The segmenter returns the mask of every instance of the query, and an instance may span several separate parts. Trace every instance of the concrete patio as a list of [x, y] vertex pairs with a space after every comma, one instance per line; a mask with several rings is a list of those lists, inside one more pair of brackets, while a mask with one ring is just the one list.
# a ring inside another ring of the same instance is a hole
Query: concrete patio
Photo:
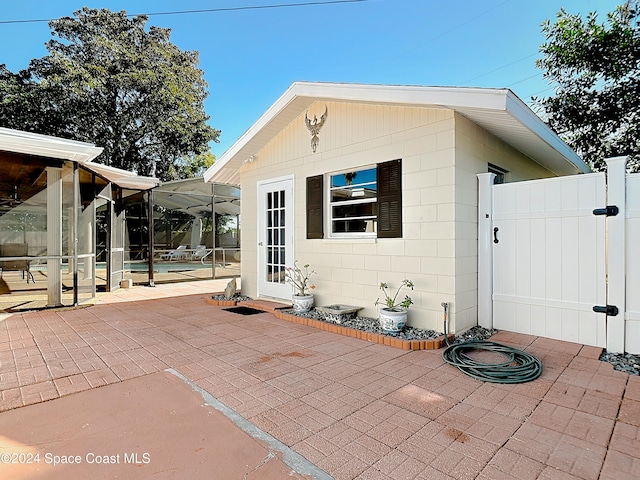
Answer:
[[[287, 468], [300, 478], [327, 478], [323, 472], [336, 479], [640, 479], [640, 378], [612, 370], [611, 365], [599, 361], [599, 348], [500, 331], [492, 340], [527, 350], [542, 360], [544, 370], [540, 379], [521, 385], [500, 385], [477, 382], [442, 361], [440, 350], [405, 351], [280, 320], [268, 312], [244, 317], [205, 303], [210, 293], [223, 290], [226, 279], [122, 290], [101, 296], [96, 305], [77, 309], [20, 313], [0, 318], [0, 455], [31, 452], [77, 455], [84, 423], [77, 421], [77, 435], [67, 431], [68, 444], [52, 445], [55, 434], [44, 435], [44, 419], [60, 416], [81, 417], [110, 403], [115, 387], [130, 401], [119, 404], [135, 413], [139, 407], [160, 421], [149, 426], [150, 436], [130, 425], [114, 426], [103, 436], [96, 432], [93, 439], [110, 446], [127, 431], [126, 445], [149, 454], [150, 462], [133, 465], [66, 465], [66, 478], [111, 478], [117, 474], [127, 478], [186, 478], [196, 478], [192, 470], [167, 469], [167, 447], [190, 466], [197, 460], [216, 478], [288, 478]], [[239, 426], [221, 427], [227, 417], [206, 402], [207, 395], [227, 407], [226, 412], [266, 435], [256, 440], [248, 434], [244, 444], [251, 443], [245, 458], [273, 458], [280, 463], [285, 456], [267, 442], [273, 438], [307, 460], [311, 470], [272, 464], [272, 472], [259, 476], [257, 466], [236, 457], [202, 457], [188, 440], [209, 438], [200, 445], [204, 451], [221, 449], [219, 439], [242, 431]], [[131, 391], [158, 391], [156, 397], [169, 401], [173, 391], [186, 410], [163, 403], [158, 408], [185, 415], [179, 422], [154, 411], [155, 403], [139, 400]], [[22, 477], [14, 476], [16, 465], [0, 462], [0, 478], [53, 478], [20, 464]], [[49, 418], [27, 412], [45, 406], [52, 409]], [[189, 402], [206, 409], [209, 420], [200, 418]], [[237, 468], [226, 471], [217, 462], [229, 462]], [[170, 369], [185, 378], [181, 379], [165, 370]]]

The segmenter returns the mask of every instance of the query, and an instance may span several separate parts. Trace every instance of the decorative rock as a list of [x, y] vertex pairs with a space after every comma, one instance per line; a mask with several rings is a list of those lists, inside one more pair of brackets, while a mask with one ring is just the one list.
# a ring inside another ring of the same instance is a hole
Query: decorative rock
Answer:
[[633, 375], [640, 375], [640, 355], [636, 355], [627, 353], [613, 353], [605, 350], [600, 357], [600, 360], [611, 364], [615, 370], [621, 371]]
[[225, 289], [224, 295], [227, 300], [231, 299], [235, 294], [237, 290], [236, 279], [237, 278], [233, 278], [227, 285]]

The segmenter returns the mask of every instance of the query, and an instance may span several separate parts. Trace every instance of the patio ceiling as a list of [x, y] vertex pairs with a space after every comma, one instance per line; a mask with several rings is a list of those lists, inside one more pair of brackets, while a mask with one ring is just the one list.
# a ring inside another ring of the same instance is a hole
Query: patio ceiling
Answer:
[[92, 162], [103, 150], [90, 144], [0, 127], [0, 160], [2, 171], [0, 178], [0, 211], [9, 211], [17, 208], [46, 209], [46, 197], [43, 193], [46, 187], [46, 167], [53, 166], [70, 168], [69, 164], [65, 167], [63, 161], [73, 161], [81, 166], [81, 184], [84, 180], [91, 181], [89, 172], [95, 173], [99, 177], [122, 188], [131, 195], [154, 188], [155, 203], [171, 210], [179, 210], [195, 217], [207, 217], [211, 215], [211, 199], [215, 192], [215, 213], [230, 215], [240, 215], [240, 190], [233, 185], [205, 183], [201, 177], [162, 183], [156, 178], [139, 176], [132, 172]]
[[452, 109], [469, 119], [557, 175], [563, 175], [589, 172], [587, 165], [532, 111], [509, 89], [498, 89], [347, 84], [295, 82], [204, 174], [205, 181], [239, 184], [239, 170], [243, 163], [251, 158], [276, 135], [316, 101], [337, 101]]
[[[0, 127], [0, 152], [5, 152], [2, 158], [3, 176], [12, 162], [16, 164], [20, 163], [26, 155], [29, 159], [29, 165], [23, 165], [18, 169], [13, 170], [17, 176], [11, 179], [3, 178], [3, 182], [10, 181], [12, 186], [24, 183], [34, 175], [33, 168], [44, 172], [44, 167], [57, 165], [52, 159], [73, 161], [120, 187], [141, 190], [145, 190], [155, 187], [159, 182], [157, 178], [139, 176], [134, 173], [124, 170], [92, 162], [104, 150], [92, 144], [50, 136]], [[0, 186], [0, 193], [2, 193], [2, 186]]]

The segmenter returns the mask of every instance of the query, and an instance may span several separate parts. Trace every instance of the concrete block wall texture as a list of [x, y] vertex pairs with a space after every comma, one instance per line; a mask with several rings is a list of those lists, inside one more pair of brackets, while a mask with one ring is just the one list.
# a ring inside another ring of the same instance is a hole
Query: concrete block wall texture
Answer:
[[[377, 317], [379, 312], [373, 302], [381, 295], [379, 284], [386, 281], [392, 288], [408, 277], [415, 282], [415, 291], [407, 292], [415, 302], [409, 313], [409, 325], [442, 331], [442, 302], [450, 302], [451, 331], [462, 331], [477, 323], [477, 173], [487, 172], [487, 163], [499, 165], [516, 178], [549, 176], [551, 172], [529, 165], [531, 161], [467, 119], [448, 109], [332, 102], [317, 102], [308, 109], [309, 116], [322, 114], [326, 105], [329, 116], [319, 135], [319, 142], [316, 153], [312, 153], [303, 113], [282, 130], [241, 169], [243, 198], [242, 225], [242, 266], [243, 294], [258, 297], [256, 249], [258, 204], [256, 185], [259, 181], [294, 174], [294, 199], [295, 257], [299, 262], [311, 264], [318, 274], [314, 277], [316, 305], [340, 303], [362, 306], [361, 315]], [[324, 239], [306, 240], [306, 177], [371, 166], [394, 159], [402, 159], [403, 209], [403, 239], [349, 238], [330, 238], [326, 230]]]

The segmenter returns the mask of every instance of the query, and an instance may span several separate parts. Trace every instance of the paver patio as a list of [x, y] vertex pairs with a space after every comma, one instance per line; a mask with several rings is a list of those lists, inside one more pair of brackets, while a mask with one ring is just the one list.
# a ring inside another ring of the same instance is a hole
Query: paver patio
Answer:
[[205, 303], [208, 295], [223, 288], [224, 280], [132, 288], [103, 296], [94, 306], [72, 310], [49, 310], [11, 315], [0, 321], [0, 411], [6, 411], [172, 368], [336, 479], [617, 479], [640, 479], [640, 377], [627, 375], [598, 360], [601, 349], [501, 331], [492, 340], [527, 350], [543, 361], [543, 376], [527, 384], [499, 385], [473, 380], [442, 360], [440, 350], [405, 351], [280, 320], [268, 312], [244, 317]]

